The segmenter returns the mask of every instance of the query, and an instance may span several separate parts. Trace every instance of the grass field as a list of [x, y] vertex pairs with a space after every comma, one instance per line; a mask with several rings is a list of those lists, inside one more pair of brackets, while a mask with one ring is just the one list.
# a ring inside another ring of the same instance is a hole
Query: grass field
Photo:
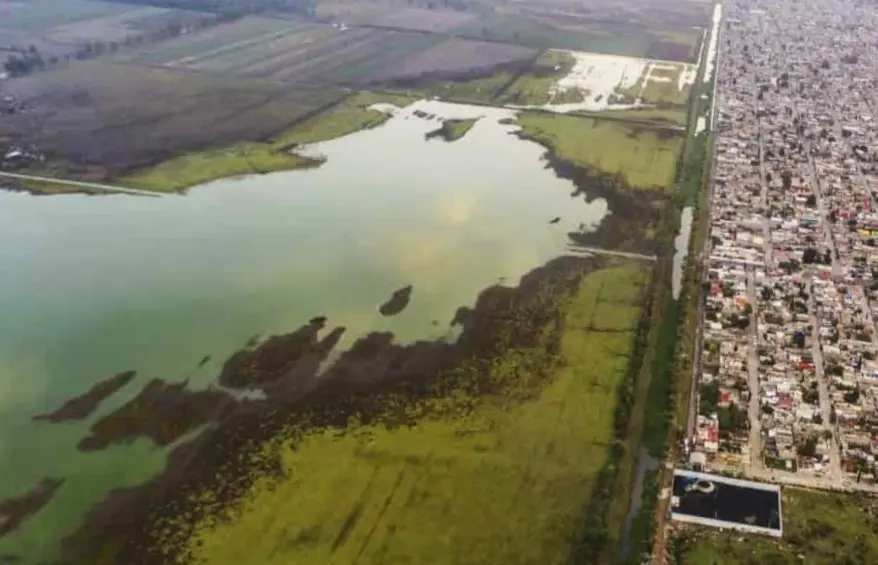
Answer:
[[500, 71], [485, 77], [463, 80], [447, 80], [432, 82], [418, 86], [414, 91], [427, 98], [437, 97], [443, 100], [462, 103], [491, 104], [508, 84], [515, 78], [510, 71]]
[[687, 529], [675, 536], [670, 563], [674, 565], [791, 565], [805, 563], [809, 565], [874, 565], [878, 560], [878, 500], [867, 496], [827, 493], [785, 488], [782, 495], [784, 536], [778, 540], [759, 536], [705, 529]]
[[[618, 263], [585, 276], [574, 296], [564, 303], [560, 352], [547, 381], [531, 377], [521, 360], [545, 354], [530, 350], [512, 350], [493, 362], [490, 378], [509, 382], [509, 394], [473, 397], [459, 388], [429, 401], [430, 407], [401, 405], [395, 408], [422, 416], [416, 425], [391, 428], [349, 422], [345, 429], [314, 430], [283, 448], [283, 465], [288, 477], [276, 485], [258, 480], [238, 511], [228, 521], [214, 516], [203, 519], [188, 547], [193, 562], [216, 565], [257, 562], [265, 565], [401, 563], [479, 565], [561, 565], [569, 562], [572, 541], [577, 537], [596, 481], [611, 448], [618, 385], [624, 380], [648, 271], [642, 264]], [[210, 501], [210, 492], [197, 496]]]
[[683, 137], [659, 129], [633, 126], [622, 122], [540, 112], [525, 111], [520, 113], [518, 120], [524, 137], [535, 140], [550, 149], [557, 158], [603, 173], [622, 176], [631, 188], [657, 188], [667, 191], [672, 191], [677, 159], [683, 143]]
[[682, 126], [686, 125], [688, 116], [685, 108], [641, 108], [641, 109], [607, 110], [592, 113], [586, 112], [576, 112], [577, 114], [599, 116], [632, 121], [642, 121], [673, 126]]
[[541, 54], [525, 73], [518, 77], [509, 87], [499, 101], [506, 104], [527, 105], [543, 105], [552, 102], [558, 103], [577, 102], [582, 101], [582, 93], [574, 88], [554, 96], [552, 92], [554, 85], [572, 70], [576, 62], [575, 58], [567, 51], [551, 49]]
[[683, 107], [688, 104], [691, 85], [694, 81], [697, 70], [693, 65], [650, 62], [635, 84], [630, 87], [617, 90], [617, 94], [625, 100], [630, 101], [639, 100], [647, 104], [671, 104]]
[[388, 118], [388, 114], [368, 108], [373, 104], [386, 103], [404, 106], [414, 100], [398, 95], [383, 95], [364, 92], [350, 97], [329, 111], [307, 120], [267, 143], [244, 142], [209, 150], [190, 153], [171, 159], [153, 167], [120, 178], [116, 181], [125, 186], [160, 191], [178, 191], [216, 179], [252, 174], [257, 174], [315, 166], [319, 161], [298, 156], [290, 150], [292, 146], [328, 140], [361, 130], [383, 124]]

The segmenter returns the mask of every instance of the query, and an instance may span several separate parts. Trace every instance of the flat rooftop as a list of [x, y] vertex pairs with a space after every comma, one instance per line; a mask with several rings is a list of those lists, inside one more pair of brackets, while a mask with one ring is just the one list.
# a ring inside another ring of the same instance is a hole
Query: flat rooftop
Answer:
[[674, 520], [714, 527], [735, 529], [741, 531], [778, 537], [782, 535], [781, 499], [779, 486], [704, 473], [682, 470], [675, 470], [671, 506], [671, 516]]

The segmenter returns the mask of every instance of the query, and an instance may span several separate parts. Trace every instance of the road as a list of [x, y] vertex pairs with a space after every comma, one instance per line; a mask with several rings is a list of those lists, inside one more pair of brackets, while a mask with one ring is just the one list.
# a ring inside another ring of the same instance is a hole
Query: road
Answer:
[[82, 188], [106, 192], [141, 196], [158, 197], [170, 194], [180, 194], [178, 193], [158, 193], [154, 191], [143, 190], [96, 183], [55, 178], [7, 172], [0, 172], [0, 178], [9, 178], [19, 180], [28, 180], [69, 186], [78, 188]]
[[633, 259], [649, 261], [656, 261], [657, 257], [654, 255], [648, 255], [631, 252], [617, 251], [585, 246], [576, 245], [572, 245], [567, 248], [569, 254], [589, 254], [587, 255], [598, 254]]
[[761, 415], [760, 400], [759, 367], [757, 347], [757, 301], [753, 269], [747, 269], [747, 300], [752, 307], [748, 329], [748, 376], [750, 395], [748, 411], [750, 426], [749, 442], [748, 446], [750, 458], [749, 469], [761, 469], [762, 465]]
[[832, 432], [831, 441], [829, 474], [832, 480], [840, 483], [843, 477], [841, 468], [839, 444], [835, 427], [831, 422], [831, 400], [825, 376], [819, 332], [820, 325], [818, 319], [814, 297], [813, 278], [809, 283], [808, 291], [809, 295], [808, 307], [812, 329], [812, 353], [816, 379], [818, 384], [819, 404], [824, 428]]
[[768, 211], [769, 206], [768, 201], [769, 188], [766, 174], [764, 151], [764, 138], [762, 125], [762, 121], [758, 116], [758, 101], [755, 86], [754, 84], [753, 101], [754, 113], [757, 117], [757, 133], [759, 157], [758, 156], [761, 193], [761, 204], [763, 211], [763, 227], [764, 249], [764, 257], [766, 269], [770, 271], [773, 269], [773, 258], [769, 216]]

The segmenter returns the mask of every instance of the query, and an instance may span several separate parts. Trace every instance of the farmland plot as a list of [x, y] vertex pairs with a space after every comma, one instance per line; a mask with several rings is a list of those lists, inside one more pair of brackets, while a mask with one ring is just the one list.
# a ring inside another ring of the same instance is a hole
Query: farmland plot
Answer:
[[130, 38], [157, 31], [172, 24], [178, 24], [181, 28], [214, 17], [210, 14], [184, 10], [176, 10], [152, 7], [142, 7], [133, 9], [122, 14], [85, 20], [58, 26], [45, 30], [43, 38], [49, 42], [66, 45], [82, 46], [97, 41], [108, 43], [113, 42], [121, 43]]
[[4, 118], [5, 133], [24, 144], [34, 144], [53, 162], [63, 163], [64, 170], [54, 171], [60, 175], [81, 176], [86, 173], [79, 168], [101, 167], [100, 171], [88, 171], [93, 180], [102, 180], [188, 152], [240, 142], [267, 139], [287, 129], [296, 122], [341, 99], [342, 93], [334, 90], [292, 89], [269, 82], [180, 72], [175, 70], [91, 61], [74, 64], [7, 82], [3, 89], [28, 104], [30, 111]]
[[231, 51], [242, 43], [246, 45], [250, 42], [259, 41], [267, 37], [275, 37], [279, 34], [295, 31], [302, 25], [283, 20], [255, 17], [248, 17], [229, 23], [223, 24], [191, 34], [187, 35], [120, 57], [121, 60], [154, 64], [167, 64], [183, 59], [195, 57], [220, 50]]
[[146, 62], [195, 71], [209, 72], [295, 83], [337, 83], [341, 84], [369, 82], [375, 73], [415, 52], [428, 48], [441, 41], [441, 37], [428, 34], [364, 27], [345, 29], [321, 24], [252, 18], [226, 26], [222, 26], [171, 41], [143, 51], [132, 59], [136, 62]]
[[385, 68], [376, 76], [376, 80], [395, 80], [436, 75], [451, 77], [466, 75], [478, 70], [489, 69], [502, 65], [531, 61], [539, 51], [531, 48], [471, 40], [452, 38], [430, 48], [412, 55]]
[[445, 32], [463, 25], [475, 19], [477, 15], [472, 13], [414, 8], [407, 8], [381, 14], [375, 14], [365, 17], [356, 18], [352, 23], [416, 31]]

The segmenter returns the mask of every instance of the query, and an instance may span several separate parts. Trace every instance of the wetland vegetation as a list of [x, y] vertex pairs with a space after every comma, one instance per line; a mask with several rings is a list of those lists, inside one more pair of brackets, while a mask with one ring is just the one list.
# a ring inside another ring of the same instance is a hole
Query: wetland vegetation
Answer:
[[424, 135], [426, 139], [440, 138], [447, 142], [452, 142], [462, 138], [477, 122], [476, 118], [468, 119], [451, 119], [443, 120], [441, 127]]
[[[151, 511], [143, 513], [152, 558], [139, 561], [232, 563], [255, 558], [264, 563], [373, 562], [415, 557], [460, 563], [562, 563], [576, 538], [576, 552], [600, 552], [603, 537], [582, 530], [589, 508], [600, 508], [609, 460], [622, 455], [613, 431], [626, 423], [617, 412], [630, 372], [638, 366], [631, 354], [650, 274], [642, 263], [588, 259], [559, 259], [523, 278], [518, 288], [496, 287], [486, 290], [465, 317], [458, 343], [397, 345], [387, 338], [367, 336], [356, 343], [311, 387], [300, 382], [307, 376], [278, 366], [274, 370], [301, 383], [268, 401], [274, 408], [254, 412], [247, 403], [201, 441], [217, 446], [195, 464], [183, 453], [195, 447], [180, 446], [165, 474], [141, 488], [115, 494], [103, 505], [146, 503]], [[144, 540], [130, 538], [140, 527], [106, 524], [106, 516], [95, 510], [83, 530], [68, 542], [69, 556], [79, 547], [106, 558], [86, 561], [95, 565], [129, 559]], [[270, 340], [254, 350], [255, 357], [277, 358], [276, 347]], [[281, 514], [290, 518], [266, 528], [266, 516]], [[178, 488], [173, 495], [159, 486], [172, 478]], [[189, 459], [185, 477], [177, 463]]]
[[673, 130], [651, 127], [639, 127], [614, 121], [533, 111], [522, 111], [517, 121], [522, 127], [521, 136], [538, 142], [548, 147], [556, 158], [585, 169], [621, 177], [628, 188], [672, 191], [677, 159], [683, 142], [683, 135]]

